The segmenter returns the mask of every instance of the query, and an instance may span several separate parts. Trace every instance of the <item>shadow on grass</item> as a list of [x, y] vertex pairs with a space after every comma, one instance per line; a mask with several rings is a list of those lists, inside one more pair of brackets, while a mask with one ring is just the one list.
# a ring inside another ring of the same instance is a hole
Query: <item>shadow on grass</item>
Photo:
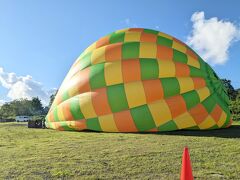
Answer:
[[[223, 129], [205, 130], [181, 130], [162, 132], [147, 132], [123, 133], [126, 134], [144, 134], [161, 135], [173, 135], [186, 136], [190, 136], [207, 137], [211, 137], [230, 138], [240, 138], [240, 125], [238, 124], [236, 125], [232, 125], [231, 127]], [[99, 133], [101, 134], [102, 132], [93, 131], [89, 130], [84, 130], [81, 132], [90, 133]], [[116, 132], [110, 132], [115, 134]], [[118, 135], [119, 133], [119, 132], [117, 133]]]
[[240, 138], [240, 125], [232, 125], [231, 127], [224, 129], [206, 130], [200, 130], [202, 131], [196, 130], [183, 130], [167, 132], [161, 132], [155, 134], [162, 135], [174, 135], [191, 136], [208, 137], [212, 137], [229, 138]]

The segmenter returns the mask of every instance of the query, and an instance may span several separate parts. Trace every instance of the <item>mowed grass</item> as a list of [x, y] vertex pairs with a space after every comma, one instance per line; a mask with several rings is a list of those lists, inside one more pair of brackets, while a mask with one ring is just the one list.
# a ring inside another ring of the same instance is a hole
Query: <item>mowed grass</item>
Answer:
[[63, 132], [47, 129], [27, 129], [26, 124], [18, 123], [0, 123], [0, 179], [179, 179], [181, 166], [181, 159], [184, 146], [189, 147], [192, 164], [194, 179], [240, 179], [240, 125], [236, 123], [235, 125], [228, 129], [207, 131], [179, 131], [164, 133], [153, 134], [149, 133], [144, 134], [124, 133], [108, 133], [86, 132]]

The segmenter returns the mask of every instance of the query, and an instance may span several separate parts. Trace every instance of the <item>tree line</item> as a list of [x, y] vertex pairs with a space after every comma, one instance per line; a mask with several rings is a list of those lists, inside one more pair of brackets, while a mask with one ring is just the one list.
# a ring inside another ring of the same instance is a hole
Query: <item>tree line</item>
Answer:
[[238, 121], [240, 120], [240, 89], [234, 89], [232, 85], [231, 86], [231, 82], [230, 80], [222, 79], [223, 84], [225, 87], [228, 95], [230, 99], [230, 106], [229, 106], [230, 108], [233, 120]]

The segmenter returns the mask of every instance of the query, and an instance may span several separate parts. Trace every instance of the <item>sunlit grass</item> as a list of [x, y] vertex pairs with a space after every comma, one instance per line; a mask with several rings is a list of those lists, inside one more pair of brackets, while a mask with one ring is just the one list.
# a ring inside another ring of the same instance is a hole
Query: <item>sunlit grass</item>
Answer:
[[97, 179], [179, 179], [181, 164], [181, 157], [184, 146], [189, 146], [193, 169], [193, 173], [196, 179], [238, 179], [240, 176], [240, 138], [240, 128], [239, 123], [228, 129], [208, 131], [179, 131], [155, 134], [139, 134], [80, 132], [62, 132], [46, 129], [27, 129], [26, 124], [16, 123], [0, 123], [0, 179], [10, 179], [14, 178], [25, 179], [55, 179], [59, 178], [74, 179], [84, 178]]

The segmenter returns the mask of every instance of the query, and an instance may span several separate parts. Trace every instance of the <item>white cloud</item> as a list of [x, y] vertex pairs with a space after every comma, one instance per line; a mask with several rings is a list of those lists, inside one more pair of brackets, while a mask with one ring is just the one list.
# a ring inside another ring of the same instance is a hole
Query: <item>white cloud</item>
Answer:
[[[52, 92], [50, 91], [46, 91], [41, 83], [34, 80], [30, 75], [24, 76], [18, 76], [14, 73], [6, 73], [2, 67], [0, 67], [0, 85], [9, 90], [8, 91], [7, 97], [8, 97], [13, 100], [14, 99], [25, 98], [30, 99], [33, 97], [39, 97], [44, 105], [47, 105], [49, 101], [49, 96], [50, 96]], [[1, 104], [1, 99], [0, 102]], [[3, 100], [2, 103], [4, 102]]]
[[191, 20], [193, 23], [193, 28], [192, 33], [188, 36], [187, 41], [187, 42], [192, 48], [196, 50], [203, 59], [212, 64], [224, 64], [228, 59], [229, 48], [232, 44], [234, 42], [239, 40], [240, 36], [240, 30], [238, 26], [237, 26], [233, 23], [229, 21], [220, 20], [219, 21], [217, 17], [213, 17], [209, 19], [205, 19], [204, 12], [196, 12], [192, 15]]

